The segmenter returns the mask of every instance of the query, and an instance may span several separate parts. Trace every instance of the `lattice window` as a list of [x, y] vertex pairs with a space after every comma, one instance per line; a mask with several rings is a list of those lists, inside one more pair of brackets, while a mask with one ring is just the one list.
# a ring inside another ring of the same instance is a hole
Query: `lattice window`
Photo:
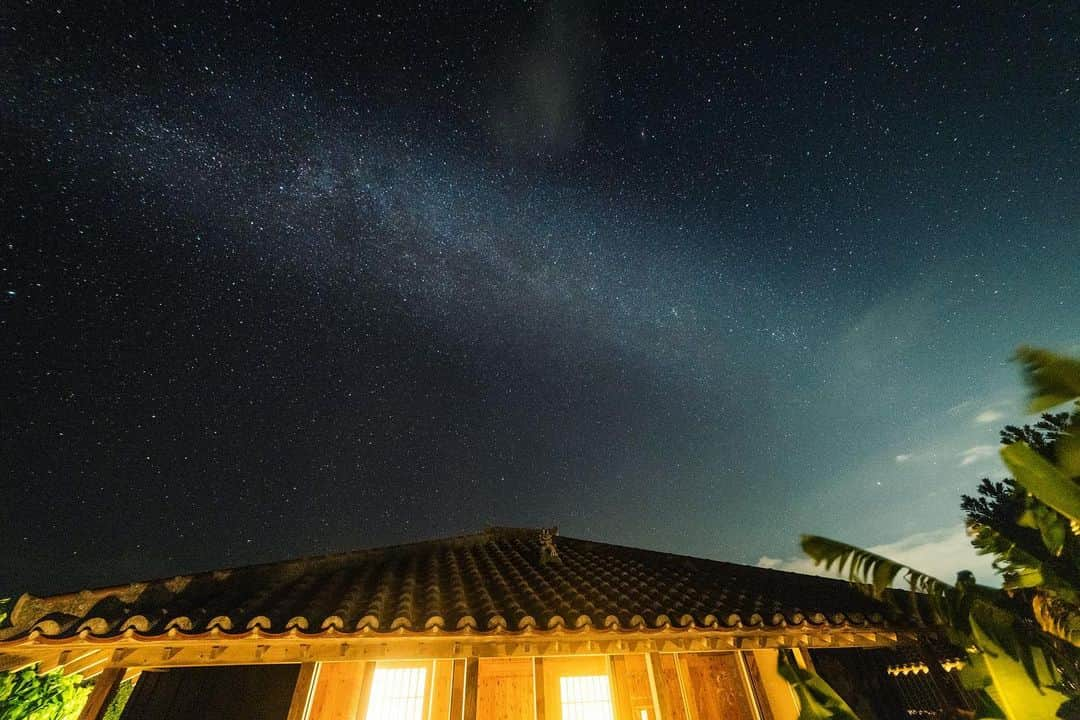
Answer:
[[562, 720], [614, 720], [609, 680], [606, 675], [591, 675], [589, 676], [565, 676], [560, 678], [560, 690], [562, 713]]
[[424, 713], [426, 682], [426, 667], [394, 668], [376, 668], [373, 673], [370, 697], [365, 720], [422, 720]]

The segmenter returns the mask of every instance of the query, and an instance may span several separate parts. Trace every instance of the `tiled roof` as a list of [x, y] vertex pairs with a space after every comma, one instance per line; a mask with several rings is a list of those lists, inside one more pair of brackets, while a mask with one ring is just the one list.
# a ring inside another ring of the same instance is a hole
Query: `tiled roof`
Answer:
[[618, 629], [675, 627], [726, 628], [789, 626], [883, 626], [882, 607], [842, 581], [555, 536], [557, 558], [545, 559], [539, 530], [494, 528], [475, 535], [191, 575], [43, 598], [23, 595], [12, 610], [11, 626], [0, 630], [0, 641], [20, 638], [34, 631], [45, 637], [95, 636], [197, 634], [216, 629], [223, 634], [298, 632], [315, 634], [327, 632], [471, 632], [539, 631], [586, 627]]

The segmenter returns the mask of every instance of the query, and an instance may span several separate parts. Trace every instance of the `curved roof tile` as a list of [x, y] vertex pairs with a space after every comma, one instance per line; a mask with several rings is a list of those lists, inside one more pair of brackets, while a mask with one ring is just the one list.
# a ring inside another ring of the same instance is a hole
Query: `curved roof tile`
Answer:
[[556, 536], [557, 560], [543, 560], [538, 530], [500, 528], [462, 537], [183, 576], [43, 598], [25, 595], [14, 606], [8, 628], [0, 628], [0, 641], [19, 638], [35, 630], [48, 637], [71, 637], [86, 629], [97, 637], [119, 636], [128, 631], [144, 636], [203, 633], [215, 628], [223, 635], [294, 630], [305, 633], [352, 632], [533, 632], [571, 628], [626, 629], [882, 625], [884, 608], [841, 581]]

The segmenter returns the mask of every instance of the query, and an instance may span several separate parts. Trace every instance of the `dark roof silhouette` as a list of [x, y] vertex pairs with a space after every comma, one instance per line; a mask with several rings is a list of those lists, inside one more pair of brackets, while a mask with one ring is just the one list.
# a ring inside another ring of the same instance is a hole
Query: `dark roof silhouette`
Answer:
[[843, 581], [556, 536], [545, 542], [539, 529], [492, 528], [472, 535], [196, 574], [48, 597], [21, 596], [12, 610], [11, 626], [0, 630], [0, 641], [35, 633], [48, 637], [95, 636], [197, 634], [217, 629], [223, 636], [293, 631], [302, 633], [407, 632], [471, 633], [556, 630], [560, 628], [643, 629], [692, 627], [706, 629], [807, 626], [846, 627], [883, 627], [886, 608]]

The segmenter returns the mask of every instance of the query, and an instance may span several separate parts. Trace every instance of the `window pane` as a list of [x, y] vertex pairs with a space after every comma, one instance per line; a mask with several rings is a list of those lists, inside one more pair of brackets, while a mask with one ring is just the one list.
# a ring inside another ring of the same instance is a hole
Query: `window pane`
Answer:
[[611, 699], [609, 680], [605, 674], [595, 676], [565, 676], [560, 678], [560, 689], [562, 712], [562, 720], [614, 720]]
[[373, 673], [371, 693], [365, 720], [422, 720], [426, 674], [426, 668], [377, 668]]

